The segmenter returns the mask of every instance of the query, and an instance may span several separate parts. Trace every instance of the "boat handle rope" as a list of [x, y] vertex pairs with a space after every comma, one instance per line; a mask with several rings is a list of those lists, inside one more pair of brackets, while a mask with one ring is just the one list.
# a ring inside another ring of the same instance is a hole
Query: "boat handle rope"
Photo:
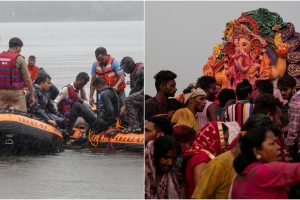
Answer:
[[6, 135], [7, 138], [4, 143], [7, 145], [11, 145], [15, 143], [14, 142], [12, 138], [14, 136], [10, 135]]

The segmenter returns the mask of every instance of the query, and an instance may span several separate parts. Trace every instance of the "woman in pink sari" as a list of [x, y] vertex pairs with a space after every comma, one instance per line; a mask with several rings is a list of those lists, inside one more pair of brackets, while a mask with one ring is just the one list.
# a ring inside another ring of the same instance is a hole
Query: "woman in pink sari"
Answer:
[[166, 135], [160, 137], [154, 141], [154, 140], [149, 141], [145, 149], [145, 199], [176, 199], [183, 198], [180, 185], [179, 184], [177, 175], [173, 169], [176, 159], [181, 152], [180, 147], [176, 141], [172, 136]]
[[201, 177], [201, 173], [208, 162], [216, 156], [222, 153], [226, 147], [228, 138], [229, 137], [228, 128], [223, 122], [212, 121], [203, 126], [198, 133], [195, 140], [192, 145], [190, 149], [186, 150], [181, 156], [184, 160], [185, 172], [185, 180], [187, 192], [188, 197], [191, 197], [198, 182]]
[[300, 163], [293, 163], [275, 162], [280, 159], [280, 151], [279, 146], [276, 142], [276, 138], [271, 129], [264, 127], [257, 127], [247, 131], [245, 135], [240, 137], [240, 142], [241, 154], [234, 161], [234, 168], [238, 175], [233, 179], [231, 197], [241, 199], [248, 199], [252, 198], [259, 199], [263, 198], [266, 199], [285, 199], [288, 197], [287, 192], [288, 187], [300, 181]]

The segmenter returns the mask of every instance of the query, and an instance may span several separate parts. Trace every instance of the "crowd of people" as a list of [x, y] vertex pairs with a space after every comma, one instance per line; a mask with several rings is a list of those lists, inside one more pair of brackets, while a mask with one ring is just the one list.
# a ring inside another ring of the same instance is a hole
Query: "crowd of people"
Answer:
[[[143, 101], [144, 97], [143, 93], [144, 67], [144, 63], [137, 63], [130, 57], [126, 56], [120, 61], [109, 55], [104, 47], [100, 47], [95, 50], [95, 56], [96, 60], [92, 63], [91, 77], [85, 72], [80, 72], [76, 77], [73, 83], [66, 85], [59, 91], [55, 85], [51, 82], [51, 77], [45, 70], [36, 65], [36, 57], [30, 54], [27, 64], [24, 56], [21, 55], [21, 50], [23, 46], [23, 41], [19, 38], [15, 37], [10, 39], [9, 44], [9, 49], [0, 53], [0, 109], [11, 109], [32, 115], [60, 129], [66, 141], [74, 134], [73, 128], [75, 124], [83, 123], [87, 129], [93, 128], [95, 134], [114, 127], [116, 122], [116, 117], [121, 118], [124, 126], [130, 129], [138, 129], [142, 130], [143, 126]], [[126, 72], [130, 77], [130, 92], [127, 98], [124, 90], [126, 86], [125, 80]], [[90, 89], [89, 100], [84, 88], [90, 80]], [[86, 131], [81, 140], [86, 143]], [[96, 99], [94, 96], [96, 90]]]
[[154, 77], [157, 94], [152, 97], [145, 94], [145, 198], [149, 199], [156, 198], [170, 199], [189, 198], [199, 198], [203, 199], [218, 198], [224, 199], [229, 198], [262, 198], [266, 199], [285, 198], [300, 198], [300, 137], [300, 92], [296, 92], [296, 79], [289, 75], [282, 76], [275, 85], [271, 80], [257, 80], [254, 86], [247, 79], [241, 80], [234, 89], [225, 88], [221, 90], [217, 85], [214, 76], [203, 76], [197, 79], [196, 84], [191, 84], [176, 96], [176, 74], [169, 70], [161, 70]]

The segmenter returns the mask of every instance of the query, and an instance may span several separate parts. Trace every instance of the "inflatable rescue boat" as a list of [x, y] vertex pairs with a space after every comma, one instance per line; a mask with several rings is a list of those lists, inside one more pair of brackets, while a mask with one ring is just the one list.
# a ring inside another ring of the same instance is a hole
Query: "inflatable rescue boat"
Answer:
[[[117, 128], [113, 128], [103, 132], [96, 134], [95, 134], [91, 129], [87, 135], [87, 138], [90, 145], [91, 146], [95, 148], [106, 148], [111, 149], [128, 151], [137, 152], [144, 152], [144, 133], [141, 133], [141, 131], [129, 131], [123, 128], [121, 128], [117, 126]], [[83, 133], [83, 129], [78, 128], [74, 128], [75, 132], [74, 134], [71, 138], [75, 140], [79, 139], [82, 135]]]
[[11, 110], [0, 110], [0, 155], [13, 155], [36, 154], [50, 154], [59, 152], [63, 150], [63, 137], [59, 130], [52, 126], [30, 116], [17, 111]]

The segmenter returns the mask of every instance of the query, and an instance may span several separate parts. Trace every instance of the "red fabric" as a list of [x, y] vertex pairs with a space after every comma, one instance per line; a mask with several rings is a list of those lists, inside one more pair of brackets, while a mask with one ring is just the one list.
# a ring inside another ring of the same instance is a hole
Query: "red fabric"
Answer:
[[20, 56], [21, 55], [15, 52], [7, 52], [3, 51], [0, 55], [0, 69], [1, 67], [0, 74], [0, 89], [11, 89], [15, 90], [24, 88], [25, 83], [23, 77], [21, 70], [21, 67], [17, 67], [16, 64], [16, 60], [18, 56]]
[[213, 121], [208, 123], [200, 129], [193, 144], [192, 145], [191, 149], [183, 153], [183, 157], [190, 156], [194, 155], [198, 153], [203, 149], [207, 150], [215, 156], [219, 155], [222, 151], [222, 146], [225, 146], [225, 141], [223, 136], [221, 140], [220, 134], [223, 135], [223, 131], [222, 129], [221, 122], [220, 122]]
[[190, 199], [193, 193], [195, 188], [194, 181], [194, 167], [195, 167], [199, 164], [204, 162], [207, 163], [211, 160], [211, 159], [205, 151], [199, 151], [199, 153], [191, 157], [189, 161], [187, 163], [185, 171], [185, 181], [188, 194], [188, 196]]
[[245, 199], [252, 199], [250, 198], [259, 199], [287, 199], [287, 187], [299, 182], [300, 178], [299, 175], [300, 167], [300, 163], [290, 163], [278, 162], [266, 163], [254, 162], [245, 168], [241, 175], [237, 175], [233, 181], [232, 190], [232, 198]]
[[[62, 100], [60, 104], [59, 105], [59, 111], [67, 118], [69, 118], [69, 116], [73, 103], [78, 102], [78, 93], [77, 93], [72, 85], [68, 84], [66, 87], [68, 88], [68, 97]], [[81, 91], [81, 97], [82, 99], [86, 99], [86, 94], [84, 88], [82, 88]]]
[[28, 63], [27, 67], [30, 74], [31, 80], [33, 82], [36, 80], [39, 68], [36, 66], [30, 67]]

